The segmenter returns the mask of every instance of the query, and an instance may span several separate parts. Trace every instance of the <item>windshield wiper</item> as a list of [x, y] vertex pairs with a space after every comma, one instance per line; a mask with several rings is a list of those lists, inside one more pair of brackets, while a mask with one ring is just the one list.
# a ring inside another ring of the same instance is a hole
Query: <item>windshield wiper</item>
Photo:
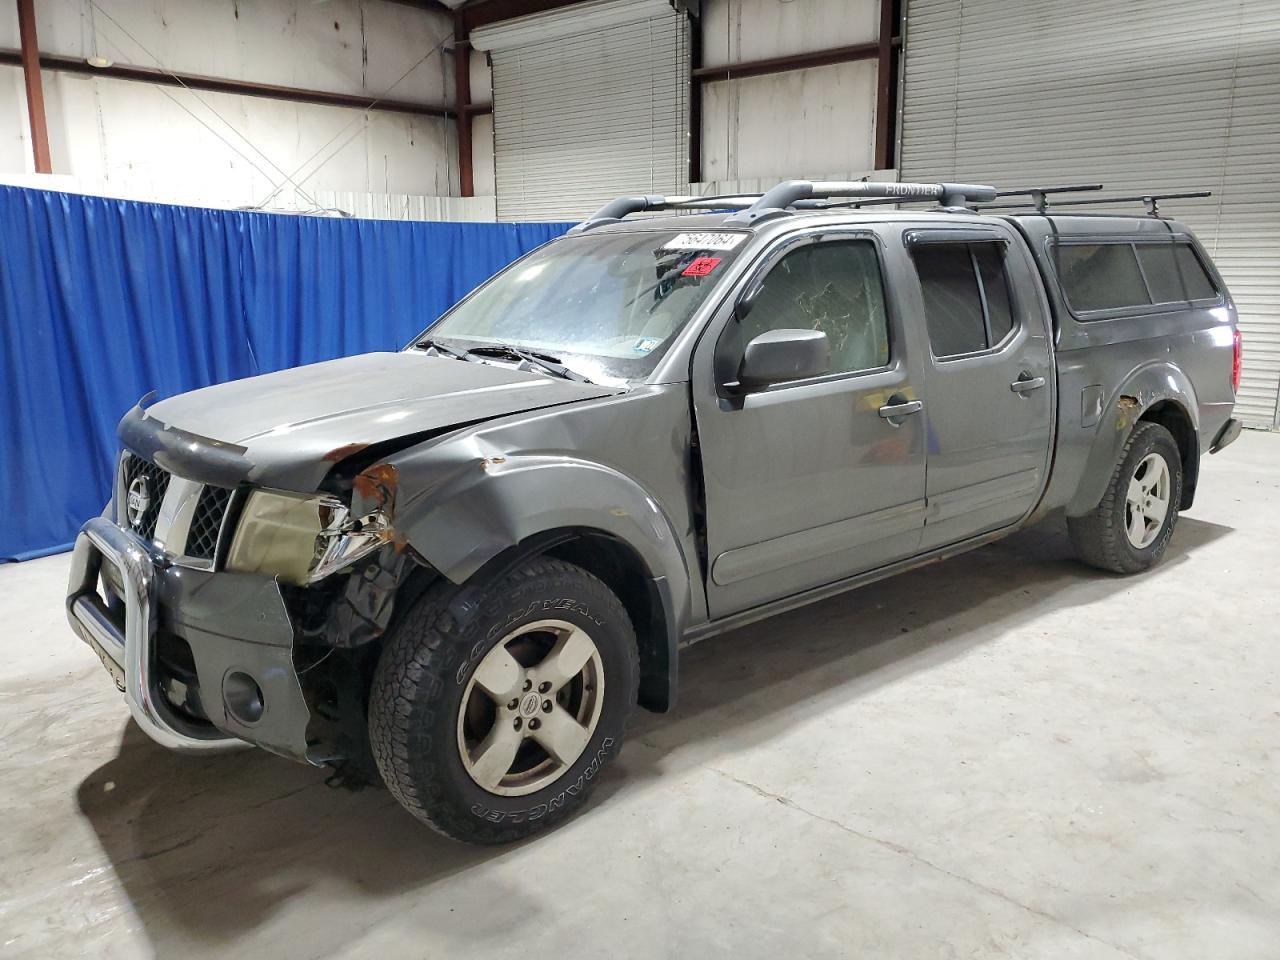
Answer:
[[470, 362], [470, 358], [462, 351], [446, 346], [439, 342], [431, 339], [423, 339], [414, 344], [414, 348], [430, 351], [434, 351], [436, 355], [446, 356], [451, 358]]
[[556, 357], [507, 344], [495, 344], [468, 348], [465, 354], [477, 356], [491, 356], [525, 361], [531, 365], [565, 379], [586, 383], [592, 383], [588, 378], [566, 366]]

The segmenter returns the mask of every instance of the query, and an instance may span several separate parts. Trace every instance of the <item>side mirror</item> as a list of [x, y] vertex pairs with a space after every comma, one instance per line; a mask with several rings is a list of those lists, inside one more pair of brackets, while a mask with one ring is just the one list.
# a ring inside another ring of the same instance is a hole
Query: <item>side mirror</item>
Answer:
[[746, 347], [739, 371], [739, 390], [754, 390], [778, 383], [820, 376], [830, 371], [830, 349], [827, 335], [822, 331], [802, 329], [778, 329], [765, 332], [751, 340]]

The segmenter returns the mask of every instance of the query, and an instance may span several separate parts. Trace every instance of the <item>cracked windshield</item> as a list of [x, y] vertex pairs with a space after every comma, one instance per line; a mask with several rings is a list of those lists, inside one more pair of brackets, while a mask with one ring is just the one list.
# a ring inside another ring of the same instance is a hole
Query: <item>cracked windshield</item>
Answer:
[[748, 234], [728, 231], [696, 232], [665, 231], [573, 236], [548, 244], [502, 273], [432, 326], [418, 344], [430, 343], [445, 352], [481, 356], [501, 355], [497, 347], [513, 348], [507, 355], [515, 359], [518, 351], [563, 366], [577, 376], [592, 379], [631, 379], [647, 375], [700, 305], [746, 241]]

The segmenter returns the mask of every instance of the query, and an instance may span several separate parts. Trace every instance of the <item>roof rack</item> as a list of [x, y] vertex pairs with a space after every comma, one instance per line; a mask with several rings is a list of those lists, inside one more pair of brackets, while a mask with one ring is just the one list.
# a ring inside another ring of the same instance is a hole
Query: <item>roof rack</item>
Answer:
[[1061, 185], [1055, 186], [1037, 186], [999, 191], [996, 197], [1027, 196], [1031, 198], [1033, 206], [1041, 213], [1045, 213], [1049, 205], [1048, 194], [1094, 191], [1103, 190], [1103, 184], [1094, 184]]
[[714, 196], [682, 196], [640, 195], [618, 197], [596, 211], [591, 217], [570, 229], [568, 233], [579, 233], [605, 224], [618, 222], [629, 214], [648, 211], [681, 210], [709, 210], [742, 209], [750, 206], [760, 198], [761, 194], [733, 194]]
[[[1117, 197], [1102, 197], [1083, 199], [1055, 201], [1054, 207], [1125, 203], [1141, 201], [1145, 205], [1147, 216], [1160, 217], [1158, 206], [1160, 201], [1171, 199], [1205, 198], [1212, 195], [1211, 191], [1184, 192]], [[1004, 209], [1022, 209], [1035, 208], [1038, 213], [1044, 214], [1048, 203], [1035, 202], [1026, 204], [1006, 204], [996, 203], [984, 205], [981, 209], [999, 208]]]
[[730, 218], [726, 223], [744, 225], [785, 212], [787, 208], [810, 209], [821, 207], [821, 203], [812, 202], [838, 197], [859, 198], [866, 200], [878, 199], [887, 202], [918, 200], [937, 200], [944, 209], [968, 210], [968, 201], [987, 201], [996, 199], [997, 193], [993, 186], [949, 183], [917, 183], [854, 181], [813, 182], [802, 180], [783, 181], [773, 187], [748, 208]]
[[[1034, 204], [1042, 213], [1048, 205], [1047, 195], [1053, 193], [1103, 190], [1103, 184], [1082, 185], [1041, 186], [996, 191], [995, 197], [1018, 196], [1030, 196]], [[909, 202], [913, 201], [896, 197], [827, 202], [823, 201], [798, 201], [794, 206], [798, 209], [830, 209], [850, 207], [855, 208], [870, 205]], [[1007, 207], [1011, 205], [997, 204], [986, 205], [991, 206]]]
[[[569, 231], [576, 234], [605, 224], [618, 222], [633, 212], [674, 210], [736, 210], [724, 223], [728, 226], [742, 226], [792, 210], [815, 210], [928, 201], [937, 201], [943, 210], [1030, 209], [1044, 215], [1052, 205], [1056, 207], [1143, 201], [1150, 216], [1159, 217], [1158, 204], [1160, 200], [1210, 197], [1210, 191], [1149, 194], [1139, 196], [1057, 200], [1050, 197], [1054, 194], [1100, 191], [1103, 184], [1080, 184], [1026, 187], [1001, 191], [986, 185], [947, 183], [912, 183], [857, 181], [820, 181], [790, 180], [779, 183], [763, 194], [737, 194], [713, 196], [680, 196], [640, 195], [619, 197], [599, 209], [592, 216]], [[1029, 196], [1030, 203], [993, 202], [1000, 198]]]
[[619, 197], [602, 207], [589, 218], [571, 229], [569, 233], [579, 233], [605, 224], [618, 222], [628, 214], [647, 211], [702, 209], [707, 210], [738, 209], [737, 213], [726, 221], [726, 225], [748, 225], [762, 218], [784, 213], [789, 209], [817, 209], [827, 206], [823, 201], [835, 197], [856, 197], [868, 202], [938, 201], [945, 210], [969, 210], [968, 201], [992, 201], [999, 195], [993, 186], [945, 183], [910, 183], [855, 181], [818, 182], [792, 180], [781, 182], [763, 194], [740, 194], [708, 197], [643, 195]]

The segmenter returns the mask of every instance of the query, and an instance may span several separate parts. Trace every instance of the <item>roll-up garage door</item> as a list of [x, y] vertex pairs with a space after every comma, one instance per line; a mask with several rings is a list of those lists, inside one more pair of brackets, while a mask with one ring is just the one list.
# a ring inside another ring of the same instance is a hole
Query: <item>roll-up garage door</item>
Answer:
[[1253, 426], [1276, 425], [1280, 368], [1280, 5], [1272, 0], [1180, 0], [1179, 4], [1043, 0], [908, 0], [900, 171], [904, 180], [951, 179], [1014, 185], [1100, 182], [1117, 195], [1180, 190], [1212, 190], [1211, 199], [1165, 202], [1160, 212], [1185, 220], [1211, 252], [1238, 305], [1244, 341], [1244, 367], [1236, 414]]
[[477, 49], [489, 51], [492, 64], [497, 215], [500, 220], [561, 220], [582, 218], [619, 194], [669, 194], [687, 191], [689, 46], [687, 17], [664, 0], [606, 0], [523, 18], [473, 32], [472, 39]]

